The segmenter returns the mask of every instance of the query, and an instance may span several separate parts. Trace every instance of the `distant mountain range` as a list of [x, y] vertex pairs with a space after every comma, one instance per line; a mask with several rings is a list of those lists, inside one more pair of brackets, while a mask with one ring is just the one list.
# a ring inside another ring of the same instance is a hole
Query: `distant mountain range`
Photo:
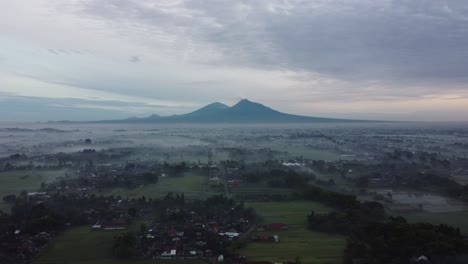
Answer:
[[[361, 120], [337, 119], [329, 118], [304, 116], [288, 114], [280, 112], [258, 103], [244, 99], [231, 107], [218, 102], [213, 103], [190, 113], [179, 115], [165, 116], [153, 115], [142, 118], [133, 117], [128, 119], [116, 120], [91, 121], [85, 123], [321, 123], [344, 122], [370, 122]], [[60, 121], [63, 122], [71, 122], [69, 121]]]

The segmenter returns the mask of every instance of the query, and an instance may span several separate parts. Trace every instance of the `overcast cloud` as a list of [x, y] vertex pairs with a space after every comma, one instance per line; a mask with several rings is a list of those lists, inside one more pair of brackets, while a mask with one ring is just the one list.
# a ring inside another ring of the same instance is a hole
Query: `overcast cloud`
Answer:
[[[184, 113], [215, 101], [231, 104], [242, 98], [249, 98], [285, 112], [316, 116], [404, 120], [468, 121], [468, 2], [464, 0], [273, 0], [269, 1], [199, 0], [0, 0], [0, 102], [1, 120], [103, 119], [156, 114], [166, 115]], [[13, 104], [24, 111], [9, 111]], [[61, 116], [54, 116], [54, 110], [61, 107]]]

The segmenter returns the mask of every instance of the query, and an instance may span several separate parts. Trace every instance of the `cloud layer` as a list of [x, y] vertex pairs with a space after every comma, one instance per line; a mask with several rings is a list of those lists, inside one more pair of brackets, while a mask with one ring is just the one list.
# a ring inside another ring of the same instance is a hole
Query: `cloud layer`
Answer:
[[[68, 99], [87, 100], [98, 109], [106, 109], [108, 116], [182, 113], [213, 101], [231, 103], [245, 97], [262, 102], [283, 111], [301, 114], [337, 117], [372, 118], [412, 120], [468, 120], [468, 2], [461, 0], [316, 0], [312, 1], [296, 0], [247, 1], [211, 0], [35, 0], [0, 1], [0, 92], [7, 93], [2, 100], [11, 102], [22, 97], [34, 97], [46, 107], [54, 107], [52, 101]], [[121, 102], [121, 106], [109, 106], [106, 101]], [[84, 112], [80, 119], [94, 117]], [[76, 109], [76, 103], [63, 108]]]

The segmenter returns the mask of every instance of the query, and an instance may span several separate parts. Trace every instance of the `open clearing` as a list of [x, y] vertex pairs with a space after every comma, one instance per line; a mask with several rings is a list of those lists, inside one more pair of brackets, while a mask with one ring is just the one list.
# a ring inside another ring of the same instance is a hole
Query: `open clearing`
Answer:
[[295, 260], [296, 257], [300, 257], [302, 263], [341, 263], [343, 252], [345, 245], [345, 238], [342, 236], [309, 231], [306, 227], [306, 216], [313, 210], [318, 213], [323, 213], [327, 212], [331, 209], [316, 202], [299, 202], [258, 202], [245, 204], [256, 209], [259, 214], [263, 219], [263, 223], [283, 223], [288, 224], [288, 230], [276, 232], [264, 232], [261, 234], [274, 234], [279, 235], [280, 243], [249, 243], [246, 248], [242, 249], [239, 253], [246, 256], [252, 260], [259, 260], [280, 262], [290, 260]]
[[434, 224], [445, 224], [460, 228], [463, 233], [468, 234], [468, 210], [464, 210], [466, 211], [437, 213], [431, 212], [417, 212], [402, 214], [409, 222], [424, 222]]
[[31, 192], [36, 191], [40, 188], [42, 182], [46, 182], [46, 183], [54, 181], [59, 177], [63, 177], [67, 174], [67, 170], [46, 170], [42, 171], [38, 170], [26, 170], [24, 171], [9, 171], [0, 173], [0, 210], [9, 210], [9, 205], [3, 201], [3, 197], [10, 194], [19, 195], [23, 191]]
[[170, 192], [175, 193], [184, 193], [185, 196], [189, 198], [198, 198], [202, 199], [218, 193], [209, 189], [206, 184], [207, 178], [203, 176], [187, 174], [183, 177], [160, 177], [158, 182], [154, 184], [150, 184], [132, 189], [121, 188], [117, 188], [110, 190], [105, 190], [99, 193], [106, 196], [111, 195], [132, 198], [137, 198], [143, 196], [147, 198], [162, 198]]

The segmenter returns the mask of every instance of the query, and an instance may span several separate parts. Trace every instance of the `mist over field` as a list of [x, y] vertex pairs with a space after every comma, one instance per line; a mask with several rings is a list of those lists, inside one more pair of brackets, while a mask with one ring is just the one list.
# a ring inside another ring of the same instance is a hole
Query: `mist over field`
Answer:
[[[21, 251], [41, 255], [35, 261], [0, 251], [12, 263], [57, 263], [72, 257], [75, 263], [113, 263], [117, 261], [144, 263], [149, 259], [158, 259], [156, 263], [185, 256], [183, 263], [195, 263], [219, 256], [196, 249], [211, 247], [235, 263], [254, 263], [262, 261], [291, 261], [306, 263], [341, 263], [343, 259], [353, 259], [360, 254], [346, 239], [354, 233], [345, 226], [357, 226], [363, 233], [373, 222], [384, 224], [383, 228], [396, 228], [393, 216], [405, 221], [402, 227], [411, 232], [439, 232], [447, 237], [447, 243], [460, 243], [468, 230], [465, 219], [468, 215], [468, 123], [365, 122], [230, 124], [209, 123], [201, 124], [129, 123], [54, 122], [40, 123], [0, 123], [0, 210], [4, 212], [4, 222], [16, 227], [15, 234], [30, 242], [32, 247]], [[465, 261], [461, 255], [435, 256], [431, 251], [426, 254], [432, 257], [455, 261]], [[9, 215], [21, 219], [23, 214], [36, 219], [10, 224]], [[226, 243], [220, 248], [203, 244], [212, 239]], [[7, 230], [0, 238], [13, 245], [19, 242], [10, 239]], [[437, 226], [441, 224], [457, 228], [447, 233]], [[217, 222], [218, 216], [227, 212], [230, 220]], [[396, 256], [401, 260], [415, 257], [407, 253], [400, 253]], [[202, 228], [200, 221], [208, 221], [216, 226]], [[157, 241], [165, 241], [176, 253], [165, 250], [166, 246]], [[374, 235], [370, 233], [361, 240], [375, 240]], [[359, 218], [350, 218], [340, 212], [349, 212]], [[399, 237], [400, 243], [412, 238]], [[175, 231], [188, 233], [176, 236]], [[192, 209], [190, 214], [180, 213]]]

